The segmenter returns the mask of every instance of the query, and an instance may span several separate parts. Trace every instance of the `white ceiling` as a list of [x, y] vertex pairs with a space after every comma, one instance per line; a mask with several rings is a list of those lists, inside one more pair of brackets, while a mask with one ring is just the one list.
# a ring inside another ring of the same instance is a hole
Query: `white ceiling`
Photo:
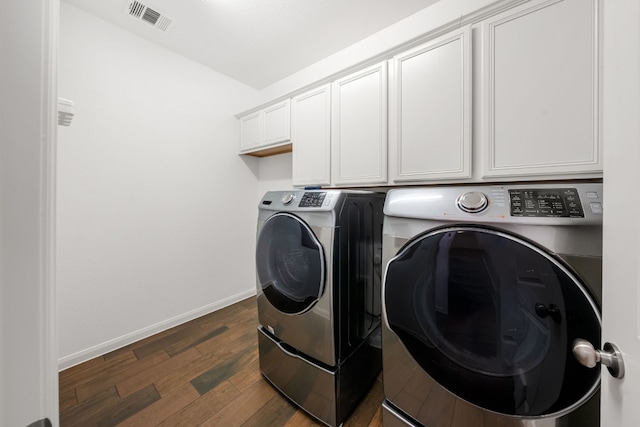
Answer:
[[174, 25], [166, 33], [143, 21], [129, 16], [127, 7], [132, 0], [64, 0], [116, 25], [257, 89], [261, 89], [359, 41], [439, 0], [148, 0], [138, 1], [172, 19]]

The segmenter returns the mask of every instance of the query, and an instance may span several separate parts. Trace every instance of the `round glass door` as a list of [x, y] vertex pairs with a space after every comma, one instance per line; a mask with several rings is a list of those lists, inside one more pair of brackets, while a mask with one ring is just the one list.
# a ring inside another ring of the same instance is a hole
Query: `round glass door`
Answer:
[[264, 294], [271, 304], [280, 311], [291, 314], [301, 313], [311, 308], [323, 293], [324, 285], [324, 256], [322, 246], [310, 228], [296, 216], [284, 213], [279, 213], [268, 218], [258, 236], [256, 254], [256, 263], [258, 280]]
[[599, 309], [576, 277], [558, 260], [533, 244], [518, 237], [498, 230], [468, 226], [458, 226], [434, 230], [411, 240], [388, 265], [384, 285], [385, 310], [389, 325], [415, 360], [434, 380], [459, 397], [482, 408], [509, 415], [532, 417], [562, 413], [582, 403], [596, 391], [599, 384], [599, 370], [585, 368], [574, 359], [571, 349], [573, 339], [587, 337], [595, 343], [600, 343], [600, 322]]

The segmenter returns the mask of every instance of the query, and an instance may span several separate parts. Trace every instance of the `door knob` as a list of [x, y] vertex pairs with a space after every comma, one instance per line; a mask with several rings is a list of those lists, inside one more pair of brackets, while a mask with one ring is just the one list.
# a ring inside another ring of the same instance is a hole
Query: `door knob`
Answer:
[[625, 372], [622, 354], [616, 346], [608, 342], [603, 345], [603, 350], [596, 350], [591, 343], [583, 339], [576, 339], [573, 343], [573, 354], [580, 364], [589, 368], [593, 368], [598, 363], [605, 365], [610, 373], [614, 378], [623, 379]]

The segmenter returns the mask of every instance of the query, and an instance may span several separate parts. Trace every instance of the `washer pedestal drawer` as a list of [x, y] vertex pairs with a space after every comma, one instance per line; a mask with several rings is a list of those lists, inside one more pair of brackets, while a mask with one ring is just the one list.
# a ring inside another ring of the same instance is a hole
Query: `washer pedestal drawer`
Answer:
[[340, 365], [333, 367], [321, 366], [259, 327], [258, 332], [260, 369], [265, 378], [276, 388], [302, 409], [320, 421], [332, 427], [341, 425], [367, 391], [381, 369], [381, 349], [372, 346], [369, 339]]

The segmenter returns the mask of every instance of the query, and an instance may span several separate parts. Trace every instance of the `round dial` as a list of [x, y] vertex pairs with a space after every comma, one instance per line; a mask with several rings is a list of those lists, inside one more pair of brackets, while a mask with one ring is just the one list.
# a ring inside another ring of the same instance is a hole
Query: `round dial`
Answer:
[[488, 205], [488, 200], [485, 194], [478, 192], [468, 192], [459, 196], [456, 203], [460, 209], [466, 212], [473, 213], [477, 213], [482, 211], [486, 209]]
[[281, 202], [286, 206], [290, 205], [295, 199], [295, 194], [293, 193], [285, 193], [281, 198]]

